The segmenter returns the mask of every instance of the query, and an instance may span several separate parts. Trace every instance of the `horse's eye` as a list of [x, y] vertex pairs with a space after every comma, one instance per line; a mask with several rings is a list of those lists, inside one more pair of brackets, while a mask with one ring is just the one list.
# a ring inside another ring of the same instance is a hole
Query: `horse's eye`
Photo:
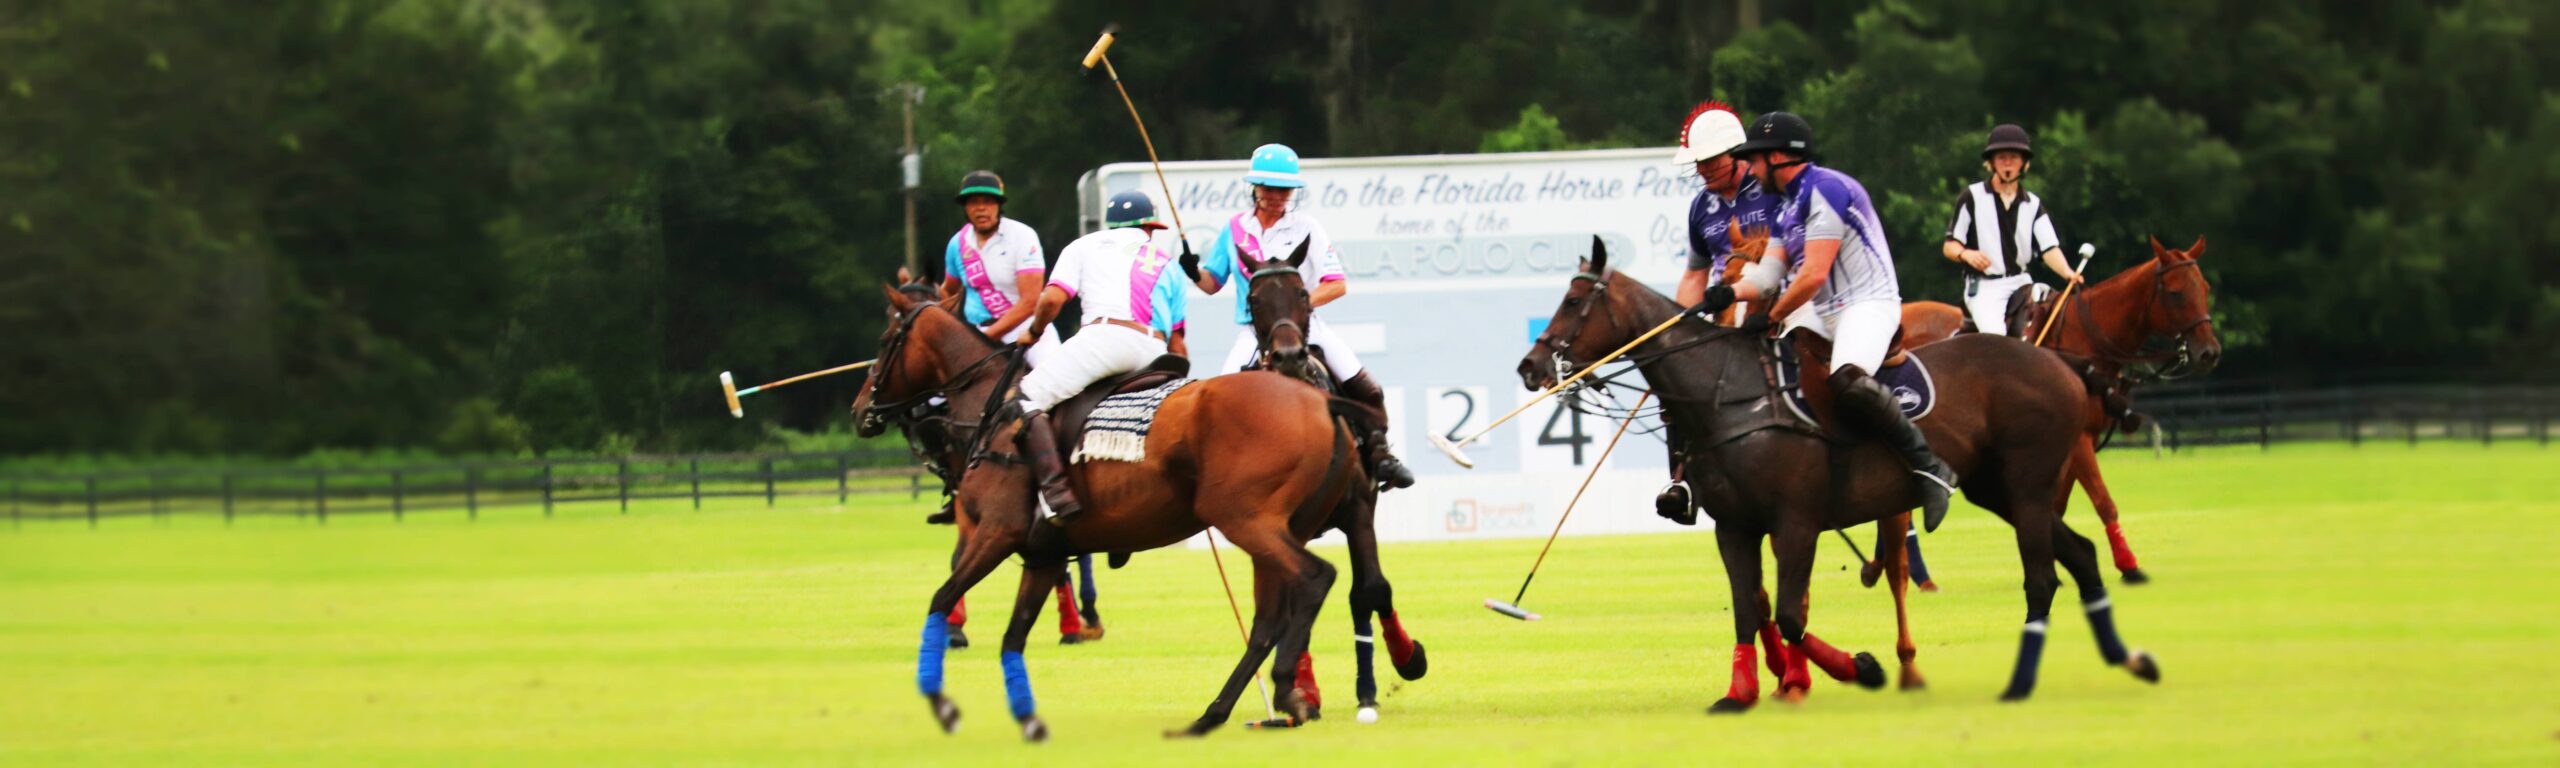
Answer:
[[1579, 306], [1582, 300], [1578, 297], [1568, 297], [1564, 302], [1567, 307]]

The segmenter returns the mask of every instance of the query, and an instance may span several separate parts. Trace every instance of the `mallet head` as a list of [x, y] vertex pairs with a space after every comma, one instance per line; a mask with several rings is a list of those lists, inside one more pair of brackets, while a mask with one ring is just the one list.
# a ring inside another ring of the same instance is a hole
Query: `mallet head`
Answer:
[[1541, 618], [1539, 614], [1527, 611], [1513, 604], [1495, 599], [1489, 598], [1484, 601], [1484, 606], [1500, 614], [1524, 621], [1535, 621]]
[[2079, 248], [2077, 252], [2084, 260], [2093, 257], [2096, 250], [2094, 243], [2084, 242]]
[[1448, 440], [1440, 434], [1432, 433], [1427, 436], [1431, 444], [1454, 462], [1465, 468], [1471, 469], [1475, 466], [1471, 459], [1464, 454], [1461, 446]]
[[719, 378], [727, 405], [734, 418], [743, 418], [743, 409], [731, 372], [724, 371], [719, 374]]
[[1091, 70], [1102, 60], [1115, 40], [1116, 24], [1102, 32], [1098, 40], [1081, 61], [1082, 67], [1087, 70]]

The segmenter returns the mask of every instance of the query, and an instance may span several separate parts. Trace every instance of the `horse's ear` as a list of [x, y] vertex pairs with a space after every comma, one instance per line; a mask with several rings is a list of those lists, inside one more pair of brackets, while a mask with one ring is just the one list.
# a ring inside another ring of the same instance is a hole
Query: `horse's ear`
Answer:
[[1604, 242], [1600, 236], [1594, 235], [1591, 242], [1591, 253], [1588, 270], [1591, 274], [1606, 276], [1608, 269], [1608, 256]]
[[2149, 242], [2156, 258], [2164, 257], [2168, 252], [2155, 235], [2149, 237]]
[[[940, 298], [936, 303], [946, 312], [958, 316], [964, 314], [963, 306], [964, 296], [960, 294], [954, 294]], [[1035, 297], [1027, 297], [1034, 303], [1035, 309], [1039, 299]]]
[[2206, 248], [2206, 240], [2204, 236], [2200, 234], [2193, 245], [2187, 250], [2186, 255], [2187, 259], [2194, 260], [2199, 258]]
[[1236, 248], [1236, 254], [1239, 261], [1245, 269], [1245, 274], [1251, 274], [1260, 272], [1266, 262], [1254, 255], [1246, 252], [1241, 248]]
[[1301, 242], [1289, 257], [1285, 260], [1284, 264], [1293, 269], [1302, 266], [1309, 254], [1309, 251], [1313, 238], [1307, 238]]
[[882, 287], [892, 309], [897, 312], [904, 312], [912, 307], [913, 301], [894, 285], [884, 282]]

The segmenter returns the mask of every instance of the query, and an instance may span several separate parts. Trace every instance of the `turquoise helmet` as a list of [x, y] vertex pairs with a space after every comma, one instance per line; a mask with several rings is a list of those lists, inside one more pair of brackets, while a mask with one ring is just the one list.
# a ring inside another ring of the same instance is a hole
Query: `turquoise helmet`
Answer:
[[1248, 183], [1260, 186], [1295, 189], [1305, 186], [1300, 175], [1300, 158], [1292, 148], [1282, 144], [1273, 143], [1260, 146], [1253, 151], [1249, 171], [1244, 177]]

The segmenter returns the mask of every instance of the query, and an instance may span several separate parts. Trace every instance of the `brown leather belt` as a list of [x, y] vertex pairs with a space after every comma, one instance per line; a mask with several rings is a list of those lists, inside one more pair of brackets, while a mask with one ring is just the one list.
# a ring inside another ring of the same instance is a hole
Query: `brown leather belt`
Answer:
[[1167, 341], [1166, 334], [1152, 327], [1130, 321], [1113, 318], [1097, 318], [1085, 321], [1084, 325], [1088, 327], [1095, 325], [1106, 324], [1138, 331], [1147, 335], [1161, 342]]

